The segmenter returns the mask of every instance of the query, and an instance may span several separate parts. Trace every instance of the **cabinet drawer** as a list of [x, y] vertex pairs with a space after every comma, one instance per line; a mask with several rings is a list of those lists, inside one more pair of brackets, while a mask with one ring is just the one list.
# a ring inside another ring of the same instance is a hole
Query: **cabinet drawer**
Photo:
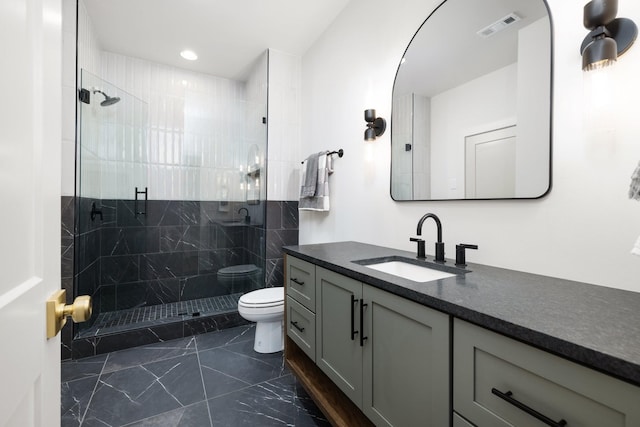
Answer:
[[315, 315], [292, 298], [287, 296], [287, 308], [286, 325], [287, 335], [306, 353], [309, 358], [315, 362]]
[[640, 425], [640, 388], [634, 386], [519, 342], [462, 321], [455, 318], [454, 326], [454, 410], [478, 426], [532, 426], [555, 425], [540, 421], [540, 417], [546, 417], [560, 425], [565, 421], [567, 427], [631, 427]]
[[304, 306], [315, 313], [315, 265], [291, 256], [287, 256], [287, 267], [286, 276], [287, 294]]

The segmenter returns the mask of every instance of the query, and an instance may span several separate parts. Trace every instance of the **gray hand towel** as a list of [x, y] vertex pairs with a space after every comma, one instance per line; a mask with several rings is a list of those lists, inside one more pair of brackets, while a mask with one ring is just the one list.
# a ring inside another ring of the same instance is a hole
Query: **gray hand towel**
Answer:
[[640, 162], [639, 162], [631, 177], [631, 181], [629, 190], [628, 195], [630, 199], [640, 200]]
[[315, 195], [318, 178], [318, 162], [319, 156], [323, 154], [322, 152], [310, 155], [305, 161], [306, 173], [304, 178], [304, 182], [301, 188], [301, 192], [300, 197], [303, 198], [308, 197], [312, 197]]

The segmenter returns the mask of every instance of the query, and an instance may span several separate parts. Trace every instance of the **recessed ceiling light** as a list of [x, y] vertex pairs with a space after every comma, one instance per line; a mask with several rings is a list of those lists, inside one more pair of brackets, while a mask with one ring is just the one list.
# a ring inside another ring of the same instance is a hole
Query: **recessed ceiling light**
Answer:
[[190, 50], [183, 50], [180, 54], [184, 59], [192, 61], [199, 59], [196, 53]]

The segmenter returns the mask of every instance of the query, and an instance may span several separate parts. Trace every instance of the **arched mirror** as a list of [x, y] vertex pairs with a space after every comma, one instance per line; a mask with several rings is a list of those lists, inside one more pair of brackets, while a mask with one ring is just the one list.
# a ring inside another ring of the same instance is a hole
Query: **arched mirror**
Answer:
[[547, 4], [542, 0], [445, 0], [435, 9], [418, 30], [406, 50], [397, 72], [393, 90], [391, 133], [391, 195], [394, 200], [527, 199], [541, 197], [549, 191], [551, 184], [551, 121], [552, 27]]

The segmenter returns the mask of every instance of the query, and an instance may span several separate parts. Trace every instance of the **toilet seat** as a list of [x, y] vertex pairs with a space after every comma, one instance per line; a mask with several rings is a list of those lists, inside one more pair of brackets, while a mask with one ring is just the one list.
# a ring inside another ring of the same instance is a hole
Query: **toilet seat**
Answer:
[[240, 265], [235, 265], [222, 268], [218, 270], [217, 275], [220, 277], [228, 277], [233, 278], [243, 276], [254, 275], [260, 272], [259, 268], [253, 264], [242, 264]]
[[246, 308], [267, 308], [280, 306], [284, 305], [284, 287], [274, 287], [272, 288], [265, 288], [256, 290], [243, 295], [240, 298], [238, 304]]

